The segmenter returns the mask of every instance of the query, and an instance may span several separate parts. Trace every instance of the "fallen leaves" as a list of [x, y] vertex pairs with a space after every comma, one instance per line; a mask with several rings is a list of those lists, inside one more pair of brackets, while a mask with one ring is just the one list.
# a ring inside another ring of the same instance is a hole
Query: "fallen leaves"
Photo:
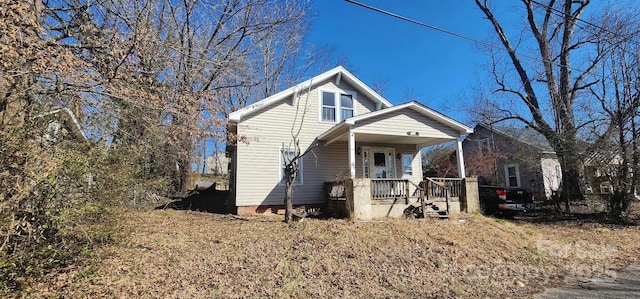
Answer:
[[[79, 278], [77, 272], [66, 276], [57, 284], [42, 283], [35, 286], [32, 295], [38, 297], [44, 294], [64, 294], [71, 297], [102, 296], [109, 293], [116, 297], [163, 297], [168, 298], [191, 297], [308, 297], [312, 298], [395, 297], [528, 297], [546, 287], [563, 283], [566, 278], [577, 278], [633, 263], [640, 250], [640, 235], [636, 227], [599, 227], [586, 229], [578, 225], [558, 225], [509, 223], [497, 223], [494, 219], [477, 216], [464, 216], [465, 222], [433, 220], [396, 220], [354, 223], [344, 220], [322, 220], [312, 219], [291, 227], [281, 222], [282, 217], [258, 217], [244, 221], [237, 221], [231, 216], [179, 211], [137, 211], [126, 213], [123, 218], [130, 231], [128, 236], [97, 254], [99, 267], [95, 275]], [[615, 245], [605, 258], [584, 254], [583, 250], [596, 250], [604, 244]], [[578, 252], [570, 258], [548, 251], [554, 248]], [[541, 244], [548, 244], [548, 248], [537, 248]]]

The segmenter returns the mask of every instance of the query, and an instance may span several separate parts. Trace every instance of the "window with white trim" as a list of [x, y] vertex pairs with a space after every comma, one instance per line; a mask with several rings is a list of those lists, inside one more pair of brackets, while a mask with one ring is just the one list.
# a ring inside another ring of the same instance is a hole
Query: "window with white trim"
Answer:
[[351, 117], [355, 116], [355, 93], [346, 91], [328, 90], [321, 90], [319, 95], [320, 99], [320, 113], [319, 120], [322, 122], [333, 122], [331, 123], [339, 122]]
[[354, 116], [354, 107], [353, 96], [349, 94], [340, 94], [341, 119], [340, 117], [341, 121]]
[[520, 187], [520, 179], [519, 168], [518, 164], [508, 164], [510, 165], [505, 165], [505, 171], [506, 183], [507, 187]]
[[[285, 184], [285, 163], [289, 162], [294, 156], [295, 152], [292, 150], [283, 149], [281, 148], [279, 152], [280, 174], [280, 184]], [[303, 184], [303, 158], [299, 158], [297, 168], [298, 169], [296, 178], [294, 184]]]
[[322, 121], [335, 122], [336, 118], [336, 107], [335, 94], [332, 92], [323, 91], [322, 94], [322, 104], [321, 119]]
[[401, 159], [402, 157], [402, 167], [403, 177], [412, 177], [413, 175], [412, 164], [413, 156], [409, 154], [402, 154]]

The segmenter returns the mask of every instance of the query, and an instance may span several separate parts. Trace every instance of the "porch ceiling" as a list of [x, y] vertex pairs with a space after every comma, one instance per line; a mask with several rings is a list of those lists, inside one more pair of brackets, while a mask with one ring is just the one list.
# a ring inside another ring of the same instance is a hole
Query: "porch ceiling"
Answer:
[[[401, 136], [391, 135], [377, 134], [355, 133], [355, 141], [358, 143], [370, 143], [393, 144], [411, 144], [425, 146], [433, 145], [451, 141], [453, 141], [456, 139], [436, 138], [424, 136]], [[348, 142], [348, 131], [331, 140], [330, 144], [337, 141]]]

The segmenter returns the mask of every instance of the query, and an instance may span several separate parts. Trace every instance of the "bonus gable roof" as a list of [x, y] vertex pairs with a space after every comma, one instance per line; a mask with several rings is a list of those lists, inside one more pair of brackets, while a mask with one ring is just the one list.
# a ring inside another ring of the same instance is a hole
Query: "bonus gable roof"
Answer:
[[309, 88], [317, 84], [336, 76], [338, 81], [345, 80], [361, 93], [373, 101], [377, 103], [378, 107], [383, 108], [387, 108], [393, 106], [393, 105], [351, 73], [342, 66], [339, 66], [335, 68], [314, 77], [301, 83], [252, 104], [229, 114], [229, 121], [234, 122], [238, 122], [242, 120], [244, 116], [254, 113], [273, 105], [292, 96], [301, 91]]

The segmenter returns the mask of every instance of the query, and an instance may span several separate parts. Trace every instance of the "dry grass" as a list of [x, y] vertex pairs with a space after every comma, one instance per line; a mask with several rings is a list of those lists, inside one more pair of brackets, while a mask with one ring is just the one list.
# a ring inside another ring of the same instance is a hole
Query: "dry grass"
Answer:
[[223, 298], [245, 297], [290, 298], [373, 298], [458, 297], [471, 298], [526, 297], [567, 280], [612, 273], [611, 270], [636, 262], [640, 252], [640, 228], [593, 224], [539, 224], [517, 223], [474, 215], [447, 221], [434, 220], [390, 220], [375, 222], [352, 222], [344, 220], [306, 220], [293, 226], [282, 223], [280, 217], [259, 217], [244, 221], [227, 216], [187, 211], [135, 211], [126, 213], [124, 226], [129, 230], [118, 242], [95, 253], [95, 262], [84, 267], [50, 275], [32, 288], [28, 297], [58, 297]]

